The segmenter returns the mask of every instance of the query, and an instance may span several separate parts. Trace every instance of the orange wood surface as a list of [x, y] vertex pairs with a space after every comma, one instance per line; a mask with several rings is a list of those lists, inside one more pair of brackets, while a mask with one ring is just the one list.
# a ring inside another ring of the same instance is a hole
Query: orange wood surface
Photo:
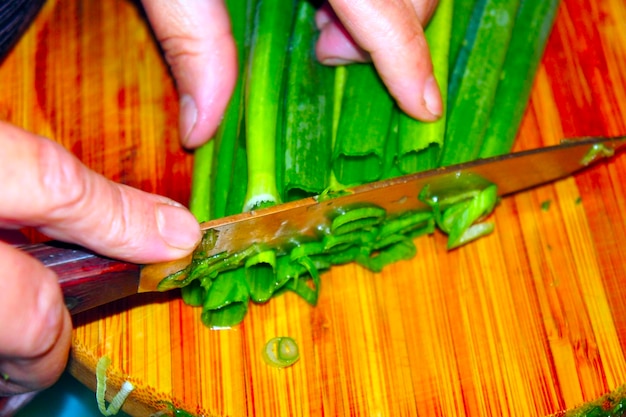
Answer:
[[[230, 330], [209, 330], [201, 325], [198, 310], [184, 306], [177, 292], [139, 295], [75, 317], [71, 372], [86, 385], [95, 387], [94, 366], [101, 355], [111, 356], [111, 394], [127, 379], [137, 386], [126, 405], [127, 412], [142, 417], [164, 408], [160, 400], [171, 401], [194, 414], [210, 416], [545, 416], [578, 406], [626, 383], [626, 159], [623, 155], [565, 180], [505, 199], [495, 211], [496, 233], [465, 247], [448, 253], [442, 234], [417, 240], [418, 254], [414, 261], [397, 263], [378, 275], [349, 264], [323, 275], [321, 299], [314, 309], [290, 293], [261, 306], [252, 306], [244, 323]], [[59, 141], [92, 168], [115, 180], [184, 202], [188, 201], [192, 156], [178, 146], [178, 100], [174, 85], [139, 6], [128, 0], [49, 0], [33, 25], [0, 67], [0, 118]], [[626, 134], [626, 3], [622, 0], [564, 0], [539, 73], [515, 149], [519, 150], [554, 144], [564, 137]], [[296, 365], [283, 371], [269, 367], [261, 360], [261, 348], [269, 338], [285, 334], [298, 340], [302, 357]], [[551, 201], [548, 211], [540, 208], [545, 201]]]

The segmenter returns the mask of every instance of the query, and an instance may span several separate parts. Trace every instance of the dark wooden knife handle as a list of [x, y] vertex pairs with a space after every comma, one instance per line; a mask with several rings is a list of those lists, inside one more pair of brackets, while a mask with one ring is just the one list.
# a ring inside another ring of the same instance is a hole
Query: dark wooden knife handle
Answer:
[[56, 273], [69, 311], [73, 314], [87, 310], [137, 293], [140, 274], [140, 266], [100, 256], [84, 248], [77, 246], [55, 241], [18, 247], [37, 259]]

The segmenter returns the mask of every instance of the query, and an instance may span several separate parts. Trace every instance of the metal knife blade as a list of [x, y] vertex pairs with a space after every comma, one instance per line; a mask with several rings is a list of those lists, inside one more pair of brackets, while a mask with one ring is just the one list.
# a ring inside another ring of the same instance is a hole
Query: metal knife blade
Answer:
[[[233, 253], [246, 249], [254, 243], [280, 249], [284, 245], [291, 245], [294, 238], [308, 235], [315, 236], [318, 229], [327, 227], [334, 215], [344, 209], [363, 204], [376, 205], [385, 209], [389, 215], [426, 206], [417, 196], [427, 185], [431, 194], [445, 197], [446, 192], [452, 195], [489, 183], [496, 184], [500, 195], [507, 195], [568, 176], [626, 145], [626, 137], [612, 138], [591, 138], [565, 142], [561, 145], [520, 152], [373, 183], [350, 189], [347, 194], [329, 199], [310, 198], [204, 223], [200, 227], [217, 237], [208, 255], [224, 252]], [[22, 250], [29, 253], [55, 272], [71, 312], [75, 313], [117, 300], [139, 292], [156, 291], [162, 279], [185, 268], [191, 263], [191, 256], [174, 262], [141, 266], [106, 258], [85, 249], [59, 242], [48, 242], [41, 244], [22, 246]]]
[[[626, 144], [626, 137], [611, 138], [588, 138], [564, 141], [559, 145], [513, 153], [372, 183], [349, 189], [346, 194], [325, 200], [318, 197], [312, 197], [267, 208], [202, 223], [201, 228], [215, 234], [215, 245], [207, 251], [208, 256], [224, 252], [235, 253], [256, 244], [279, 250], [283, 247], [293, 245], [293, 239], [317, 235], [319, 230], [329, 226], [332, 217], [345, 208], [366, 204], [378, 206], [386, 210], [388, 215], [428, 207], [417, 198], [421, 190], [426, 186], [440, 196], [445, 193], [453, 194], [467, 190], [468, 185], [476, 186], [480, 182], [496, 184], [499, 195], [503, 196], [527, 189], [568, 176], [584, 168], [597, 159], [607, 156]], [[147, 276], [154, 276], [154, 280], [182, 269], [191, 262], [189, 258], [174, 263], [145, 266], [142, 272], [143, 291], [153, 290], [154, 281], [147, 286]]]

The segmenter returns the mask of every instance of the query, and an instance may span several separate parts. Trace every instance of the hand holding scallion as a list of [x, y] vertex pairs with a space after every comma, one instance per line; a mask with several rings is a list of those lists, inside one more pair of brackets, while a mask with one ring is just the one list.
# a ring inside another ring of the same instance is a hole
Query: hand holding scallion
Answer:
[[[13, 230], [28, 226], [34, 227], [51, 238], [76, 243], [107, 256], [138, 263], [149, 263], [180, 258], [192, 251], [200, 239], [199, 224], [187, 209], [169, 199], [112, 182], [89, 169], [57, 143], [0, 121], [0, 178], [6, 179], [0, 185], [3, 200], [0, 206], [0, 231]], [[71, 320], [54, 273], [34, 259], [22, 252], [0, 236], [0, 264], [2, 268], [0, 285], [0, 396], [37, 390], [50, 385], [59, 377], [66, 364], [71, 336]]]

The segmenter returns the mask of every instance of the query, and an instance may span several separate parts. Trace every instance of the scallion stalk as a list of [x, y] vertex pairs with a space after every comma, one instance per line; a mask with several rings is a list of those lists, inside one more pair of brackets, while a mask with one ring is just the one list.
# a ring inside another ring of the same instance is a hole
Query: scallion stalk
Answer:
[[338, 181], [345, 185], [357, 185], [377, 180], [382, 177], [384, 166], [383, 154], [391, 121], [393, 106], [393, 101], [372, 64], [354, 64], [346, 67], [347, 75], [342, 99], [341, 112], [337, 129], [335, 147], [333, 153], [333, 171]]
[[443, 151], [439, 163], [443, 166], [477, 159], [492, 109], [501, 72], [507, 53], [520, 0], [478, 0], [466, 37], [467, 43], [463, 45], [451, 76], [449, 93], [450, 97], [447, 128]]
[[248, 62], [245, 89], [245, 118], [246, 144], [248, 159], [248, 179], [247, 190], [243, 211], [280, 203], [281, 199], [276, 185], [276, 143], [278, 138], [282, 91], [284, 86], [284, 76], [286, 59], [294, 12], [294, 0], [258, 0], [256, 16]]
[[312, 55], [317, 32], [314, 21], [315, 7], [307, 1], [299, 1], [297, 8], [294, 27], [289, 50], [287, 84], [285, 95], [284, 122], [284, 186], [283, 197], [289, 201], [321, 193], [329, 184], [330, 169], [322, 169], [330, 166], [332, 153], [332, 116], [333, 102], [332, 98], [334, 78], [332, 68], [320, 64]]
[[[422, 122], [412, 118], [400, 111], [399, 117], [398, 134], [397, 165], [402, 174], [412, 173], [435, 168], [443, 145], [446, 128], [446, 118], [445, 114], [438, 120], [434, 122]], [[443, 102], [446, 103], [448, 82], [450, 42], [452, 25], [452, 18], [454, 7], [454, 0], [441, 0], [435, 13], [425, 32], [426, 38], [430, 48], [435, 78], [441, 91]]]
[[501, 79], [498, 86], [491, 115], [478, 156], [484, 158], [509, 153], [513, 145], [529, 100], [531, 90], [537, 69], [544, 52], [548, 37], [551, 31], [560, 2], [560, 0], [522, 0], [512, 35], [508, 52], [503, 66]]

